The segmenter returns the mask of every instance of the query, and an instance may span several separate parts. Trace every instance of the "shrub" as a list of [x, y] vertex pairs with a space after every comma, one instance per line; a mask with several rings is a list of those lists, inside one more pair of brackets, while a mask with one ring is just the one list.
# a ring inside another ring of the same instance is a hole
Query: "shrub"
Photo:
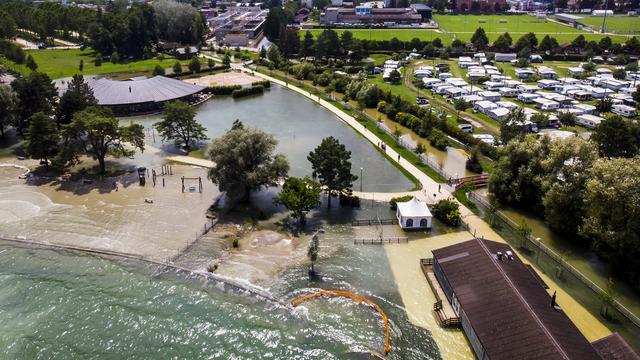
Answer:
[[242, 88], [234, 90], [231, 94], [233, 98], [237, 98], [249, 96], [253, 95], [262, 94], [264, 93], [264, 87], [260, 85], [256, 86], [253, 86], [249, 88]]
[[451, 199], [444, 199], [437, 202], [433, 207], [433, 215], [438, 219], [448, 225], [453, 226], [458, 226], [461, 220], [461, 216], [458, 203]]
[[217, 95], [230, 95], [234, 92], [232, 91], [238, 90], [242, 88], [240, 85], [233, 85], [229, 86], [215, 86], [209, 87], [209, 90], [212, 94]]
[[478, 154], [480, 150], [478, 146], [474, 146], [471, 151], [470, 155], [466, 162], [465, 166], [467, 170], [480, 174], [484, 171], [481, 164], [480, 163]]
[[400, 202], [406, 202], [412, 199], [413, 196], [411, 195], [404, 195], [406, 196], [396, 197], [392, 198], [389, 202], [390, 203], [390, 207], [395, 210], [397, 207], [397, 203]]
[[432, 129], [427, 137], [427, 138], [432, 146], [438, 149], [442, 150], [446, 150], [446, 148], [449, 144], [448, 138], [447, 137], [445, 133], [438, 129]]
[[271, 82], [267, 80], [262, 80], [264, 81], [257, 81], [252, 83], [251, 85], [254, 86], [263, 86], [265, 89], [270, 88]]
[[159, 64], [157, 64], [154, 69], [153, 71], [153, 75], [165, 76], [165, 69]]

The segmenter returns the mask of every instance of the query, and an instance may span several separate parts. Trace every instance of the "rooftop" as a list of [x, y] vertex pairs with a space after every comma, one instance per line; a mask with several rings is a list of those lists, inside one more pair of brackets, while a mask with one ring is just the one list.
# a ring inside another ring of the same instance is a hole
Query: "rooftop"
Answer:
[[461, 314], [465, 315], [488, 355], [492, 360], [507, 359], [579, 359], [583, 360], [600, 359], [599, 355], [562, 310], [551, 307], [552, 301], [539, 277], [514, 254], [508, 259], [498, 260], [495, 254], [499, 252], [507, 254], [513, 250], [506, 244], [486, 240], [474, 239], [465, 242], [435, 250], [433, 254], [455, 294], [461, 306]]
[[204, 87], [191, 84], [183, 81], [160, 76], [156, 76], [152, 78], [142, 79], [137, 79], [134, 81], [117, 81], [104, 78], [89, 81], [88, 84], [92, 89], [99, 105], [104, 105], [108, 106], [154, 102], [162, 102], [182, 98], [202, 91]]

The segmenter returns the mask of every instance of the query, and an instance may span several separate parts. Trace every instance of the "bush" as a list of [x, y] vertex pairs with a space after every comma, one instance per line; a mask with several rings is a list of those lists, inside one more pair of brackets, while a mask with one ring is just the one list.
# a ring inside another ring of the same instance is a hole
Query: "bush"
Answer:
[[165, 74], [165, 69], [159, 64], [157, 64], [154, 69], [153, 71], [153, 75], [164, 76]]
[[406, 196], [396, 197], [392, 198], [389, 202], [392, 209], [397, 209], [397, 203], [400, 202], [406, 202], [412, 199], [414, 197], [411, 195], [404, 195]]
[[340, 194], [339, 197], [339, 202], [340, 206], [347, 207], [347, 206], [354, 207], [360, 207], [360, 198], [354, 195]]
[[209, 87], [209, 90], [212, 94], [217, 95], [230, 95], [236, 90], [243, 88], [239, 85], [233, 85], [231, 86], [215, 86]]
[[4, 56], [8, 59], [18, 64], [22, 64], [25, 62], [26, 58], [25, 54], [22, 48], [16, 44], [8, 40], [0, 39], [0, 54]]
[[454, 200], [448, 199], [444, 199], [437, 202], [433, 207], [433, 215], [438, 219], [448, 225], [453, 226], [458, 226], [461, 221], [461, 215], [459, 209], [459, 205]]
[[252, 83], [251, 85], [254, 86], [263, 86], [265, 89], [270, 88], [271, 82], [267, 80], [262, 80], [264, 81], [257, 81]]
[[427, 138], [432, 146], [438, 149], [442, 150], [446, 150], [446, 148], [449, 144], [448, 138], [447, 137], [445, 133], [438, 129], [432, 129], [427, 137]]
[[264, 87], [260, 85], [256, 86], [253, 86], [249, 88], [242, 88], [234, 90], [231, 94], [233, 98], [239, 98], [253, 95], [262, 94], [264, 93]]
[[474, 146], [471, 151], [469, 158], [466, 160], [466, 164], [465, 165], [466, 169], [475, 173], [481, 174], [483, 171], [482, 165], [480, 163], [478, 154], [480, 150], [478, 146]]

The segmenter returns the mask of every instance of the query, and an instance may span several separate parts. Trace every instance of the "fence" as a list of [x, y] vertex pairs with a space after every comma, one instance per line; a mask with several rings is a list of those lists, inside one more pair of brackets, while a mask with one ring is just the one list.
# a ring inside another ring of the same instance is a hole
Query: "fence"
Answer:
[[[604, 290], [570, 264], [565, 261], [559, 254], [542, 243], [539, 238], [535, 238], [530, 235], [524, 237], [516, 233], [519, 225], [501, 212], [497, 210], [490, 215], [494, 217], [493, 221], [498, 220], [507, 227], [512, 236], [504, 236], [504, 237], [512, 246], [516, 246], [530, 252], [529, 245], [534, 247], [533, 252], [535, 256], [531, 256], [544, 272], [548, 272], [560, 280], [565, 281], [572, 281], [564, 277], [565, 271], [578, 280], [578, 282], [591, 292], [595, 297], [591, 299], [580, 299], [589, 303], [590, 307], [594, 310], [594, 306], [599, 307], [602, 303], [601, 297], [605, 292]], [[611, 305], [633, 325], [636, 327], [634, 333], [640, 333], [640, 318], [623, 305], [618, 300], [613, 300]], [[475, 202], [485, 209], [493, 207], [486, 200], [476, 193], [470, 192], [468, 195], [470, 200]], [[520, 244], [511, 244], [518, 237], [522, 239]], [[471, 231], [474, 230], [467, 224], [467, 228]], [[573, 290], [580, 291], [579, 287]]]
[[[446, 172], [441, 164], [439, 164], [431, 159], [426, 155], [426, 154], [422, 153], [417, 155], [423, 163], [431, 168], [439, 174], [444, 177], [448, 179], [453, 178], [454, 176]], [[402, 146], [410, 150], [415, 152], [417, 145], [414, 143], [400, 137], [397, 137], [397, 142]], [[377, 127], [381, 130], [394, 137], [397, 135], [383, 123], [379, 122], [376, 122]]]

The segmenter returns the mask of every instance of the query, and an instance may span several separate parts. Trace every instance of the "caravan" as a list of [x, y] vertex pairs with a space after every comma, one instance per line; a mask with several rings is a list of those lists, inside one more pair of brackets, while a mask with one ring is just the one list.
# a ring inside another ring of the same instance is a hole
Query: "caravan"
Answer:
[[611, 111], [616, 114], [626, 117], [630, 118], [636, 116], [636, 109], [633, 107], [621, 104], [615, 104], [617, 105], [613, 105]]

